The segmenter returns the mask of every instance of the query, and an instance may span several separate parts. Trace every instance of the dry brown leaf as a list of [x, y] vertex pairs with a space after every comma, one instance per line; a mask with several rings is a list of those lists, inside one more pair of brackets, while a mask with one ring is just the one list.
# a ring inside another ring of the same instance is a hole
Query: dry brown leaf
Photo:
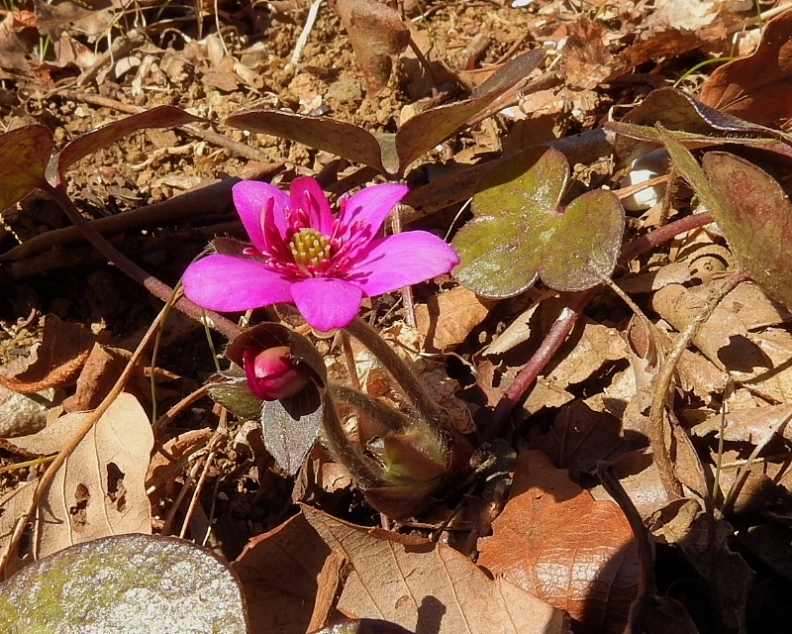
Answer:
[[[641, 450], [627, 453], [616, 460], [614, 466], [622, 486], [642, 517], [646, 517], [668, 504], [669, 498], [660, 478], [659, 472], [649, 452]], [[599, 485], [590, 490], [591, 495], [597, 500], [613, 500], [601, 485]]]
[[83, 415], [66, 415], [58, 418], [41, 430], [32, 434], [11, 439], [0, 440], [0, 446], [10, 451], [21, 455], [30, 457], [51, 455], [60, 452], [81, 426]]
[[722, 432], [721, 427], [722, 420], [720, 415], [715, 415], [696, 425], [692, 429], [692, 433], [698, 436], [703, 436], [711, 432], [720, 433], [725, 441], [745, 442], [762, 447], [767, 444], [775, 433], [782, 433], [787, 440], [792, 440], [792, 425], [788, 424], [792, 416], [792, 406], [788, 405], [758, 407], [749, 409], [729, 411], [725, 416]]
[[309, 507], [303, 507], [306, 517], [330, 548], [341, 550], [351, 565], [351, 570], [337, 606], [345, 614], [360, 617], [373, 617], [392, 621], [412, 631], [441, 634], [478, 633], [552, 634], [568, 632], [566, 614], [502, 579], [491, 579], [465, 556], [449, 547], [420, 537], [402, 535], [374, 528], [368, 529], [343, 522]]
[[785, 126], [792, 115], [792, 37], [792, 13], [786, 11], [766, 24], [760, 45], [753, 55], [727, 63], [714, 71], [703, 85], [700, 98], [703, 103], [746, 120], [766, 126]]
[[561, 60], [561, 71], [568, 86], [572, 86], [579, 89], [591, 90], [614, 73], [614, 58], [605, 41], [605, 26], [599, 21], [595, 22], [587, 18], [581, 18], [575, 23], [569, 26], [569, 35], [563, 49], [563, 54]]
[[580, 325], [576, 328], [557, 356], [560, 360], [547, 377], [559, 386], [565, 388], [570, 385], [581, 383], [587, 379], [607, 362], [627, 359], [629, 355], [629, 349], [628, 345], [616, 329], [582, 319], [578, 323], [584, 323], [583, 331], [577, 338], [574, 333], [579, 331]]
[[436, 350], [445, 350], [450, 349], [463, 342], [473, 329], [482, 322], [495, 302], [480, 299], [477, 295], [468, 289], [460, 286], [449, 291], [432, 297], [426, 304], [416, 306], [417, 327], [421, 332], [426, 333], [426, 343], [429, 349]]
[[[87, 358], [77, 380], [75, 394], [64, 401], [64, 406], [68, 412], [84, 411], [96, 408], [104, 397], [112, 388], [125, 369], [131, 356], [131, 352], [122, 348], [109, 347], [96, 342]], [[149, 404], [151, 400], [151, 384], [150, 379], [146, 374], [143, 364], [139, 362], [135, 367], [132, 375], [128, 381], [125, 390], [133, 395], [144, 404]], [[159, 391], [159, 397], [163, 399], [163, 394]]]
[[546, 453], [559, 467], [568, 469], [574, 477], [581, 473], [589, 473], [595, 471], [597, 462], [603, 460], [612, 461], [625, 442], [621, 434], [621, 423], [614, 415], [594, 410], [582, 400], [577, 399], [572, 402], [562, 406], [550, 431], [531, 443], [531, 448]]
[[392, 57], [401, 53], [407, 46], [410, 36], [409, 28], [402, 20], [398, 11], [376, 0], [337, 0], [337, 10], [351, 41], [356, 58], [365, 76], [369, 95], [376, 95], [387, 85], [392, 69]]
[[52, 387], [65, 387], [73, 384], [80, 369], [87, 358], [96, 338], [89, 330], [81, 325], [62, 321], [56, 315], [46, 315], [44, 322], [41, 342], [31, 346], [28, 356], [22, 357], [4, 365], [0, 370], [0, 383], [9, 389], [23, 393], [30, 393]]
[[591, 495], [569, 479], [566, 470], [555, 469], [550, 458], [539, 451], [522, 451], [518, 457], [511, 493], [503, 512], [493, 523], [493, 536], [480, 540], [480, 564], [559, 608], [566, 610], [582, 624], [575, 632], [621, 634], [627, 621], [629, 608], [638, 591], [639, 565], [636, 545], [629, 524], [618, 506], [611, 502], [594, 500]]
[[232, 565], [242, 584], [252, 626], [251, 634], [304, 634], [307, 630], [318, 589], [318, 577], [331, 550], [319, 537], [303, 515], [297, 515], [273, 530], [252, 539], [242, 553]]
[[[122, 393], [93, 427], [57, 473], [41, 504], [38, 556], [42, 557], [72, 545], [106, 536], [132, 532], [149, 534], [151, 530], [151, 510], [145, 487], [145, 478], [154, 437], [147, 415], [133, 395]], [[78, 418], [84, 420], [88, 413], [67, 414], [65, 419]]]

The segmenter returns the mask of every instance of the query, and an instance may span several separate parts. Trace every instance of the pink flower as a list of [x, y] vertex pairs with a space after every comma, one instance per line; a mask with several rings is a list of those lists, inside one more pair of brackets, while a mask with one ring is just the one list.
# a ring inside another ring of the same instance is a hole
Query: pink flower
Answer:
[[297, 364], [291, 357], [291, 350], [289, 346], [279, 346], [265, 349], [247, 348], [243, 351], [243, 363], [249, 387], [253, 394], [260, 399], [269, 401], [281, 399], [293, 396], [302, 391], [308, 384], [310, 380], [308, 372]]
[[326, 197], [317, 182], [308, 176], [293, 180], [288, 195], [270, 184], [252, 181], [238, 183], [233, 189], [233, 199], [253, 246], [244, 250], [244, 257], [221, 254], [210, 255], [190, 265], [183, 276], [185, 295], [197, 304], [211, 310], [237, 312], [281, 302], [293, 302], [311, 327], [324, 331], [348, 325], [357, 315], [363, 297], [381, 294], [424, 281], [448, 272], [460, 262], [457, 253], [441, 239], [427, 232], [415, 231], [379, 238], [375, 237], [391, 210], [408, 192], [407, 186], [392, 184], [373, 185], [340, 200], [338, 217], [334, 217]]

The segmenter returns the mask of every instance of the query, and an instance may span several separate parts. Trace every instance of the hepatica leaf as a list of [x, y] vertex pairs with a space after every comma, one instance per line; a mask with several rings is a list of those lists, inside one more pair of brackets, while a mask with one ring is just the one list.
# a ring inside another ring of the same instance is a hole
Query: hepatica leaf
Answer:
[[789, 279], [789, 272], [792, 267], [792, 252], [789, 247], [792, 240], [792, 205], [777, 181], [757, 166], [743, 159], [725, 152], [708, 152], [703, 159], [703, 166], [714, 194], [721, 204], [713, 209], [720, 227], [740, 264], [748, 271], [753, 279], [773, 298], [782, 303], [788, 308], [792, 307], [792, 285]]
[[0, 585], [0, 631], [10, 634], [33, 632], [79, 632], [83, 634], [170, 634], [175, 632], [244, 634], [248, 631], [242, 593], [238, 582], [225, 563], [209, 550], [180, 539], [134, 534], [105, 538], [71, 547], [31, 564]]
[[462, 260], [455, 272], [462, 284], [481, 295], [496, 298], [510, 297], [526, 290], [540, 277], [545, 284], [557, 290], [568, 291], [584, 290], [600, 283], [602, 276], [609, 276], [615, 265], [624, 228], [624, 212], [615, 193], [603, 190], [590, 191], [574, 200], [565, 208], [559, 204], [569, 178], [570, 170], [565, 155], [552, 148], [534, 148], [515, 157], [484, 178], [473, 198], [474, 219], [461, 229], [452, 243]]

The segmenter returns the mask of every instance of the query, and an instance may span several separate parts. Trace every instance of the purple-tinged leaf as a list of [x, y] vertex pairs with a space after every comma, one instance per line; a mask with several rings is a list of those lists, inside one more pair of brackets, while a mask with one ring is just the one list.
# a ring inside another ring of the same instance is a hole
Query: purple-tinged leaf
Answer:
[[538, 49], [521, 56], [518, 63], [505, 66], [487, 80], [476, 96], [466, 100], [433, 108], [419, 114], [406, 121], [396, 134], [396, 150], [399, 162], [399, 175], [403, 174], [407, 167], [415, 160], [462, 128], [477, 114], [486, 108], [508, 89], [531, 73], [544, 58], [544, 52]]
[[[722, 143], [736, 143], [750, 145], [786, 154], [785, 148], [767, 140], [776, 139], [784, 143], [789, 143], [789, 135], [781, 131], [761, 126], [717, 110], [674, 88], [661, 88], [650, 93], [644, 101], [629, 112], [621, 122], [606, 123], [604, 127], [624, 137], [661, 143], [654, 126], [659, 123], [668, 130], [684, 133], [683, 139], [688, 147], [697, 147]], [[634, 141], [618, 137], [614, 145], [617, 154], [625, 158], [633, 151], [639, 154], [646, 152], [646, 148], [635, 148]]]
[[757, 166], [739, 157], [723, 152], [708, 152], [703, 159], [704, 171], [709, 179], [714, 194], [720, 201], [719, 208], [713, 209], [718, 223], [739, 263], [770, 296], [788, 308], [792, 307], [792, 283], [789, 273], [792, 268], [792, 205], [777, 181]]
[[323, 358], [307, 338], [280, 324], [265, 323], [245, 331], [233, 340], [226, 351], [226, 356], [240, 366], [244, 363], [244, 349], [267, 349], [289, 345], [291, 356], [296, 363], [303, 364], [310, 372], [313, 381], [296, 395], [278, 400], [269, 401], [251, 400], [251, 394], [242, 378], [227, 375], [226, 380], [210, 388], [212, 397], [226, 405], [235, 413], [245, 418], [261, 421], [263, 438], [267, 449], [282, 469], [292, 476], [296, 473], [318, 435], [323, 415], [320, 394], [328, 378]]
[[295, 114], [291, 112], [267, 109], [256, 109], [232, 115], [225, 120], [226, 125], [253, 132], [268, 134], [298, 142], [317, 149], [326, 151], [349, 160], [367, 165], [383, 173], [382, 152], [380, 145], [374, 135], [356, 125], [327, 118]]
[[534, 148], [508, 161], [484, 178], [473, 199], [474, 219], [461, 229], [453, 243], [463, 262], [454, 270], [461, 283], [477, 293], [487, 297], [510, 297], [526, 290], [540, 277], [549, 286], [558, 290], [571, 291], [582, 290], [600, 284], [602, 276], [608, 276], [614, 268], [624, 227], [624, 212], [615, 194], [604, 190], [590, 191], [576, 199], [564, 209], [559, 204], [569, 177], [569, 165], [563, 154], [553, 148]]
[[738, 262], [771, 297], [788, 308], [792, 307], [792, 286], [788, 281], [788, 273], [792, 265], [792, 252], [788, 249], [792, 238], [792, 205], [776, 180], [755, 165], [743, 159], [725, 152], [709, 152], [703, 157], [704, 170], [688, 150], [669, 132], [660, 127], [659, 131], [675, 165], [691, 186], [703, 205], [713, 213]]
[[145, 129], [175, 127], [195, 122], [202, 119], [173, 106], [162, 106], [104, 125], [81, 136], [68, 143], [58, 155], [57, 167], [60, 174], [80, 159], [128, 136], [137, 131]]
[[240, 585], [226, 563], [209, 550], [181, 539], [135, 534], [109, 537], [73, 546], [31, 564], [0, 585], [0, 632], [111, 632], [117, 634], [184, 632], [202, 633], [247, 634], [247, 618]]
[[32, 191], [45, 181], [45, 172], [53, 147], [53, 135], [49, 128], [39, 125], [33, 125], [10, 131], [0, 136], [0, 163], [3, 167], [3, 175], [0, 184], [0, 214]]
[[507, 64], [485, 82], [486, 90], [469, 99], [432, 108], [409, 119], [396, 134], [373, 134], [357, 126], [323, 117], [315, 117], [268, 109], [257, 109], [229, 116], [225, 122], [229, 125], [253, 132], [264, 133], [298, 142], [371, 167], [386, 175], [401, 176], [412, 162], [460, 129], [501, 95], [536, 68], [545, 55], [540, 51], [531, 51], [513, 64]]

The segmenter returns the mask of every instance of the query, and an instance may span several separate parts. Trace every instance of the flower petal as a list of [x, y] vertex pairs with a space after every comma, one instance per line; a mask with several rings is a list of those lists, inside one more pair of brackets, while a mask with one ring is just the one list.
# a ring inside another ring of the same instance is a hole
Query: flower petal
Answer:
[[265, 263], [255, 260], [217, 254], [208, 256], [193, 263], [186, 269], [183, 278], [184, 292], [187, 297], [200, 306], [211, 310], [232, 312], [243, 311], [279, 302], [291, 302], [291, 280], [269, 269]]
[[376, 240], [361, 251], [357, 260], [349, 270], [348, 279], [363, 290], [368, 297], [392, 291], [402, 287], [419, 283], [448, 272], [461, 261], [454, 249], [440, 238], [424, 231], [411, 231]]
[[358, 314], [363, 294], [360, 288], [353, 284], [342, 279], [317, 277], [305, 279], [297, 282], [292, 286], [291, 293], [294, 302], [306, 321], [313, 327], [321, 331], [327, 331], [348, 325]]
[[290, 189], [290, 194], [292, 206], [301, 208], [308, 214], [311, 227], [326, 235], [331, 235], [333, 227], [334, 220], [331, 208], [324, 192], [316, 180], [310, 177], [300, 177], [291, 182]]
[[[354, 233], [369, 230], [369, 239], [373, 239], [390, 212], [410, 190], [407, 186], [395, 184], [378, 184], [366, 188], [341, 201], [339, 219], [340, 236], [342, 243], [348, 239], [355, 229]], [[357, 228], [352, 226], [357, 224]]]
[[273, 218], [281, 236], [285, 235], [285, 210], [291, 203], [288, 195], [273, 185], [256, 181], [242, 181], [233, 186], [232, 195], [236, 209], [245, 228], [251, 240], [257, 249], [265, 250], [266, 243], [264, 239], [262, 219], [267, 205], [272, 201], [274, 213]]

